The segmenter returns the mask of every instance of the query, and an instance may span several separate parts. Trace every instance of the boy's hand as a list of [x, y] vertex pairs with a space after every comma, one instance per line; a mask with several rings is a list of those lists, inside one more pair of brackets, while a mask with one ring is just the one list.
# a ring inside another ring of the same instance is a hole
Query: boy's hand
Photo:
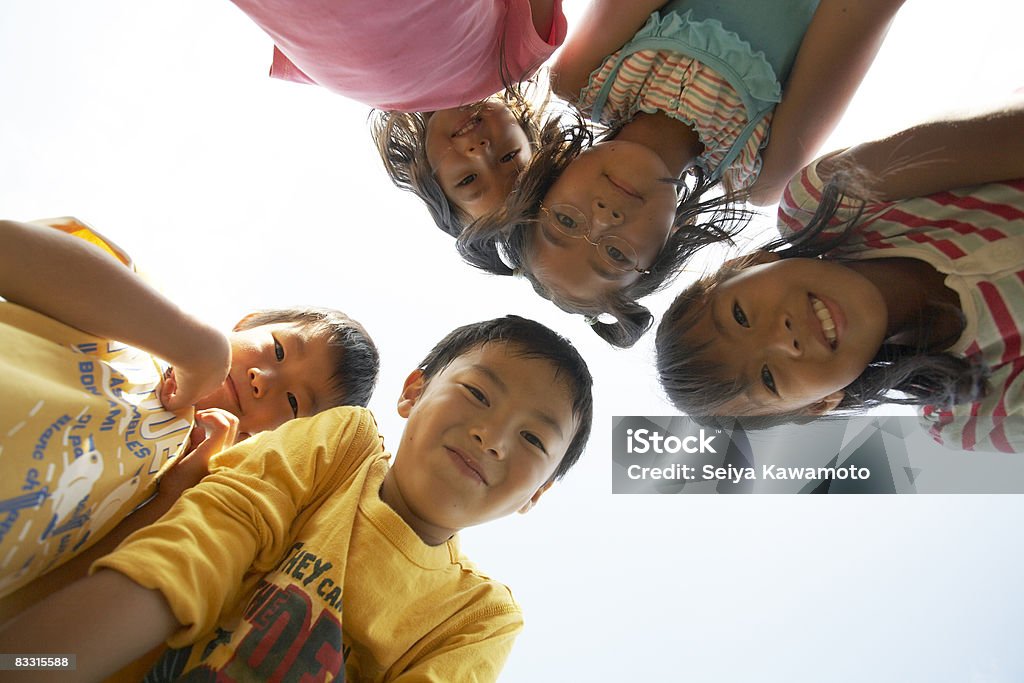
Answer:
[[[214, 454], [233, 445], [239, 440], [238, 428], [239, 420], [237, 416], [221, 408], [211, 408], [197, 411], [195, 418], [195, 424], [190, 434], [189, 456], [196, 451], [201, 449], [206, 455], [202, 457], [208, 460], [209, 456]], [[248, 434], [240, 437], [247, 438]]]
[[166, 501], [165, 509], [187, 489], [197, 484], [208, 472], [208, 465], [210, 457], [234, 444], [238, 436], [238, 417], [217, 407], [196, 412], [196, 423], [190, 435], [190, 452], [180, 457], [161, 477], [158, 497]]
[[229, 371], [231, 359], [230, 344], [225, 336], [219, 333], [218, 344], [210, 346], [202, 358], [186, 364], [180, 362], [167, 370], [159, 394], [161, 402], [166, 409], [171, 411], [190, 406], [202, 398], [217, 390], [223, 383]]

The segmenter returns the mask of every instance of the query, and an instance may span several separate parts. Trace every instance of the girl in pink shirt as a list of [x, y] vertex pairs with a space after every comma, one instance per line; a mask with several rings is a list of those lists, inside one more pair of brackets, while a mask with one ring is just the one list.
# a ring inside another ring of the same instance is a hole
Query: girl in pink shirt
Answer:
[[539, 137], [538, 118], [516, 87], [531, 77], [566, 37], [566, 22], [559, 0], [421, 0], [395, 8], [395, 4], [326, 0], [232, 0], [275, 40], [272, 77], [314, 84], [377, 108], [372, 132], [386, 169], [396, 185], [422, 197], [439, 228], [456, 237], [465, 224], [501, 204]]

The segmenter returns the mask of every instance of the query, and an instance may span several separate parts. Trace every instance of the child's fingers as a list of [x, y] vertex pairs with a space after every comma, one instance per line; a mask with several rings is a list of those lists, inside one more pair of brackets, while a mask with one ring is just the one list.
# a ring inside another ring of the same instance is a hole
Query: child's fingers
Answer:
[[196, 412], [196, 423], [201, 425], [205, 433], [205, 439], [199, 446], [206, 445], [215, 452], [222, 450], [234, 444], [237, 438], [239, 421], [237, 416], [220, 408], [212, 408]]
[[197, 372], [177, 365], [168, 377], [171, 381], [165, 380], [164, 385], [161, 389], [161, 401], [165, 408], [173, 411], [193, 405], [201, 399], [220, 389], [224, 382], [227, 372], [219, 373], [211, 373], [207, 371]]
[[190, 441], [188, 449], [188, 453], [194, 450], [206, 439], [206, 430], [200, 422], [195, 422], [189, 436]]
[[160, 402], [165, 408], [170, 409], [168, 404], [172, 397], [175, 393], [177, 388], [177, 383], [173, 367], [168, 367], [164, 373], [163, 378], [159, 393]]
[[196, 425], [193, 429], [192, 442], [202, 439], [190, 452], [180, 457], [177, 462], [164, 473], [160, 482], [160, 494], [173, 500], [186, 489], [196, 484], [208, 473], [209, 459], [215, 454], [234, 444], [237, 437], [238, 417], [217, 407], [196, 412]]

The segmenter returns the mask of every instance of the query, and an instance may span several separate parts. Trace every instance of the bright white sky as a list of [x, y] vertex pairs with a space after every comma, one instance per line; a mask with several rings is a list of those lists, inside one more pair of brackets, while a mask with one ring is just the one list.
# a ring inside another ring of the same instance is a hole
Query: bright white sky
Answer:
[[[391, 187], [369, 140], [364, 107], [317, 89], [267, 79], [271, 42], [227, 0], [160, 2], [149, 0], [5, 0], [0, 7], [0, 204], [3, 216], [19, 220], [72, 214], [91, 223], [133, 255], [174, 300], [225, 328], [251, 309], [303, 303], [340, 307], [367, 325], [383, 352], [383, 372], [373, 407], [389, 444], [396, 444], [403, 424], [393, 410], [401, 382], [434, 342], [458, 324], [513, 312], [533, 317], [575, 339], [597, 380], [595, 432], [584, 460], [529, 513], [465, 532], [464, 548], [484, 569], [511, 585], [528, 619], [502, 681], [1015, 681], [1024, 680], [1021, 636], [1024, 499], [1018, 496], [799, 497], [613, 496], [610, 492], [610, 416], [672, 413], [653, 380], [651, 339], [626, 352], [606, 348], [579, 319], [566, 316], [533, 295], [525, 282], [485, 276], [466, 267], [414, 198]], [[1024, 13], [1016, 1], [909, 0], [829, 148], [869, 139], [950, 109], [998, 98], [1024, 85], [1019, 46]], [[586, 2], [564, 0], [571, 24]], [[670, 296], [647, 302], [660, 315]]]

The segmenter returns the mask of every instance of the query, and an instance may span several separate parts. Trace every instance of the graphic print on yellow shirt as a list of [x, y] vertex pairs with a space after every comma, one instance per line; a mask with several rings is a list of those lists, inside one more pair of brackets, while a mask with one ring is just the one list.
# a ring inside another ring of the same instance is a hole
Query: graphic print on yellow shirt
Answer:
[[[154, 478], [168, 460], [183, 451], [191, 427], [191, 408], [179, 415], [163, 410], [158, 395], [163, 370], [152, 356], [137, 349], [94, 336], [13, 303], [0, 301], [0, 484], [0, 597], [9, 593], [88, 547], [154, 492]], [[122, 251], [73, 218], [45, 223], [100, 245], [131, 268]]]

